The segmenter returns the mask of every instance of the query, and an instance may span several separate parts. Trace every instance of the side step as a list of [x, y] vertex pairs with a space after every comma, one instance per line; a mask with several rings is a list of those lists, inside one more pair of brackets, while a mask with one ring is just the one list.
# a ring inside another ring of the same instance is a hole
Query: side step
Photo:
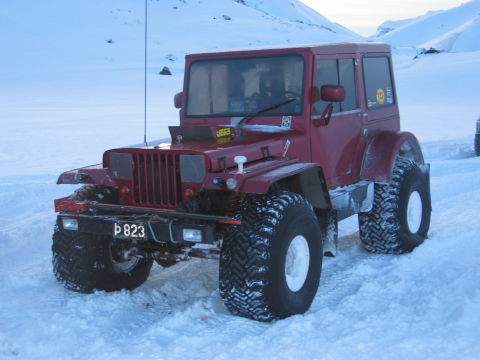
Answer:
[[333, 190], [329, 192], [332, 205], [332, 209], [328, 210], [317, 209], [316, 212], [321, 228], [324, 241], [323, 250], [325, 256], [333, 257], [337, 255], [338, 232], [338, 221], [342, 220], [360, 212], [366, 212], [370, 211], [373, 205], [374, 191], [374, 183], [367, 181], [361, 181], [355, 184]]
[[361, 181], [354, 184], [329, 191], [329, 193], [333, 209], [337, 211], [338, 221], [342, 220], [360, 212], [367, 212], [371, 210], [373, 205], [374, 191], [374, 183], [369, 181]]

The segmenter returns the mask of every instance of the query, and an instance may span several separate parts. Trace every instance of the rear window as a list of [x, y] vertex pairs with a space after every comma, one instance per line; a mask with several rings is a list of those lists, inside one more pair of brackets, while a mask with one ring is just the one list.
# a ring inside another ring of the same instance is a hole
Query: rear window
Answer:
[[372, 110], [375, 109], [391, 106], [395, 103], [395, 95], [393, 91], [391, 71], [390, 62], [388, 56], [365, 56], [363, 59], [363, 67], [365, 83], [365, 90], [368, 109]]

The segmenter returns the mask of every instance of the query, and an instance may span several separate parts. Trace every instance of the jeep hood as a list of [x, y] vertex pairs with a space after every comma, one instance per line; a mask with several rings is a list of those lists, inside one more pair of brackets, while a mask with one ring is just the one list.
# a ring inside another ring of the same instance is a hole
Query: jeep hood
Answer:
[[248, 135], [232, 137], [219, 137], [212, 140], [196, 141], [188, 141], [173, 143], [168, 139], [164, 139], [149, 143], [148, 149], [163, 151], [170, 151], [181, 154], [192, 154], [205, 155], [209, 165], [208, 167], [210, 171], [214, 172], [235, 166], [234, 157], [239, 155], [247, 157], [247, 163], [253, 162], [261, 159], [273, 157], [281, 157], [284, 152], [287, 141], [287, 139], [291, 138], [294, 132], [286, 132], [269, 134], [261, 133], [248, 133]]

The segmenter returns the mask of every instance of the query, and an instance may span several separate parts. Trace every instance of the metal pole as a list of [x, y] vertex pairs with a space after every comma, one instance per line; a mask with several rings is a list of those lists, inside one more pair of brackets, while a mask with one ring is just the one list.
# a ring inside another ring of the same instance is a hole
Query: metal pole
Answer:
[[147, 0], [145, 0], [145, 16], [144, 14], [145, 19], [144, 40], [144, 140], [145, 146], [148, 146], [147, 141], [147, 31], [148, 9]]

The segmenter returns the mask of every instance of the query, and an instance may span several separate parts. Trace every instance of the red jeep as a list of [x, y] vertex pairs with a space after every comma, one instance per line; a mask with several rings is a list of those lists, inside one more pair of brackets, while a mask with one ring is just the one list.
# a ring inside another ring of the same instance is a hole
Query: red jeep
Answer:
[[368, 252], [398, 254], [411, 251], [426, 238], [430, 221], [429, 165], [425, 164], [420, 146], [414, 135], [401, 131], [389, 45], [346, 43], [303, 47], [187, 55], [184, 92], [175, 95], [175, 105], [180, 109], [180, 126], [170, 126], [171, 139], [161, 140], [142, 147], [128, 147], [105, 151], [101, 164], [65, 172], [59, 177], [58, 184], [86, 184], [70, 196], [55, 200], [55, 209], [59, 214], [53, 238], [53, 266], [56, 277], [68, 289], [86, 293], [98, 290], [134, 289], [146, 281], [154, 260], [164, 267], [192, 257], [216, 258], [220, 260], [219, 277], [220, 293], [229, 311], [238, 315], [265, 321], [307, 311], [318, 289], [323, 254], [336, 255], [337, 222], [358, 213], [361, 240]]

